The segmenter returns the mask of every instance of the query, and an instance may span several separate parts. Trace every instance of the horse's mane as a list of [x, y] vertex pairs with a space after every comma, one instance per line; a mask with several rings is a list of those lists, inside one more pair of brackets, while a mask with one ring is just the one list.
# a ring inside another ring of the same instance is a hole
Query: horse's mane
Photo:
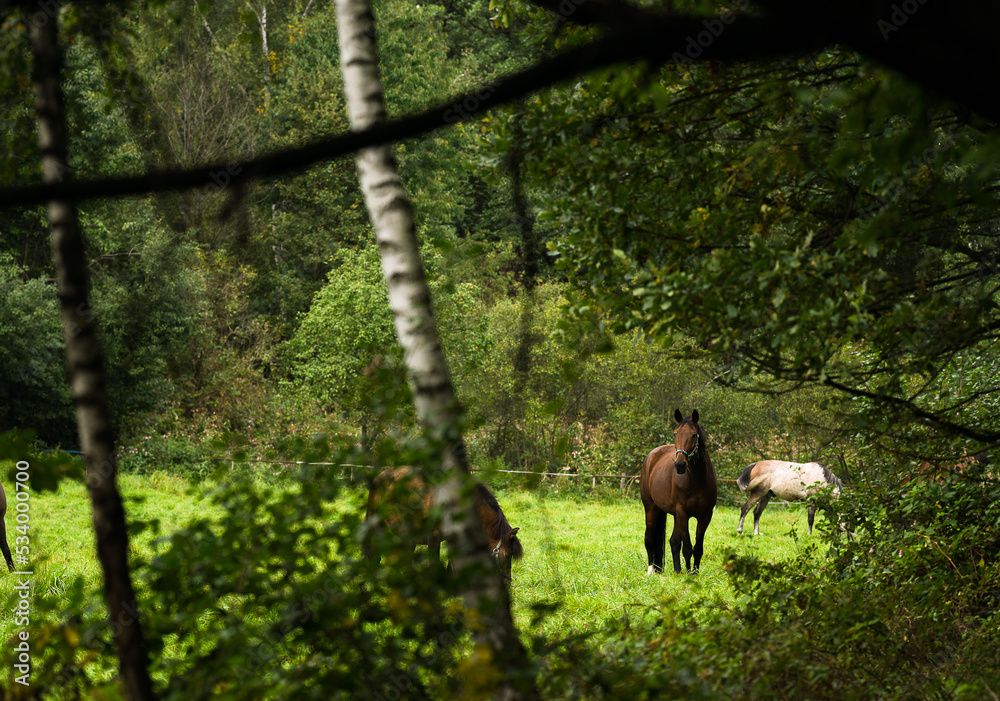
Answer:
[[707, 448], [707, 443], [708, 441], [707, 434], [703, 427], [699, 424], [695, 424], [698, 433], [699, 439], [699, 444], [702, 449]]
[[[486, 485], [478, 482], [476, 487], [477, 497], [488, 506], [493, 516], [493, 520], [489, 525], [494, 531], [494, 536], [504, 540], [513, 529], [507, 520], [500, 506], [495, 497]], [[523, 547], [515, 534], [509, 541], [512, 559], [520, 559], [523, 555]]]
[[684, 418], [682, 424], [687, 424], [693, 427], [697, 433], [699, 441], [699, 447], [704, 450], [707, 446], [708, 439], [707, 434], [703, 427], [699, 424], [693, 422], [692, 418], [689, 416]]
[[821, 465], [825, 481], [829, 484], [835, 485], [836, 489], [843, 489], [843, 485], [840, 479], [831, 471], [825, 466]]

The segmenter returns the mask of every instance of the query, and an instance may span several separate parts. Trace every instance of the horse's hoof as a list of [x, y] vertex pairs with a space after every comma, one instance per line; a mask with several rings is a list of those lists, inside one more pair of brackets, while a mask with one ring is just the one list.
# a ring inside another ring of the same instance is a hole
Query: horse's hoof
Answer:
[[653, 574], [655, 573], [655, 569], [653, 565], [649, 565], [646, 574], [648, 575]]

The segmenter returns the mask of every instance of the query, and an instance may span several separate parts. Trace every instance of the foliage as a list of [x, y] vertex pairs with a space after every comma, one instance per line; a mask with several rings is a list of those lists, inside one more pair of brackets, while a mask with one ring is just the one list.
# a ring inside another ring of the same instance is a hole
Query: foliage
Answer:
[[[447, 128], [397, 146], [401, 170], [418, 209], [442, 337], [467, 414], [470, 453], [477, 464], [590, 474], [635, 472], [646, 450], [671, 439], [673, 408], [700, 409], [723, 478], [762, 456], [846, 461], [862, 487], [836, 509], [853, 539], [831, 529], [832, 553], [779, 562], [741, 552], [725, 563], [733, 596], [661, 603], [659, 624], [592, 622], [600, 633], [545, 634], [533, 646], [550, 697], [805, 698], [984, 698], [997, 694], [998, 513], [995, 471], [998, 411], [996, 129], [841, 49], [762, 63], [615, 67], [545, 92], [507, 114]], [[413, 429], [409, 397], [350, 158], [234, 192], [223, 167], [205, 187], [175, 196], [82, 204], [94, 298], [108, 360], [124, 471], [206, 474], [212, 451], [317, 457], [311, 434], [326, 431], [329, 445], [363, 444], [357, 461], [414, 462], [422, 452], [400, 448]], [[361, 505], [315, 472], [304, 471], [297, 489], [277, 493], [234, 477], [213, 503], [226, 517], [192, 521], [140, 564], [159, 682], [167, 698], [199, 692], [226, 697], [361, 695], [446, 696], [477, 686], [446, 574], [408, 552], [392, 550], [392, 567], [376, 567], [357, 558]], [[67, 92], [75, 172], [85, 176], [233, 160], [346, 130], [331, 3], [155, 2], [120, 10], [66, 8]], [[556, 46], [571, 45], [591, 33], [517, 3], [493, 3], [506, 27], [496, 30], [484, 0], [452, 0], [418, 5], [388, 0], [378, 3], [380, 49], [392, 115], [406, 114], [502, 75]], [[75, 442], [48, 246], [38, 207], [0, 213], [0, 428], [32, 426], [47, 445]], [[108, 629], [92, 588], [60, 582], [39, 597], [38, 692], [115, 694]], [[2, 36], [3, 183], [37, 181], [23, 25], [12, 15]], [[519, 229], [510, 202], [512, 164], [521, 164], [535, 228], [556, 264], [530, 293], [519, 287]], [[72, 468], [59, 456], [39, 465], [50, 483]], [[0, 440], [7, 454], [34, 441], [17, 432]], [[684, 5], [710, 14], [718, 3]]]
[[[734, 392], [719, 370], [703, 359], [691, 359], [687, 345], [667, 347], [655, 339], [638, 332], [614, 334], [559, 329], [564, 299], [560, 285], [544, 284], [529, 296], [500, 300], [488, 308], [477, 325], [464, 327], [473, 336], [480, 359], [475, 371], [457, 373], [459, 393], [466, 400], [473, 449], [514, 467], [543, 471], [563, 468], [588, 474], [637, 474], [640, 461], [652, 448], [672, 441], [674, 409], [700, 410], [711, 439], [713, 455], [719, 455], [728, 475], [738, 465], [783, 454], [807, 460], [836, 458], [826, 445], [841, 426], [820, 408], [824, 401], [830, 402], [829, 391], [770, 396]], [[531, 341], [530, 357], [523, 370], [518, 369], [519, 340], [524, 333]], [[461, 349], [461, 342], [446, 343], [446, 349]]]
[[5, 399], [0, 405], [0, 427], [33, 427], [52, 443], [75, 444], [75, 426], [69, 388], [65, 373], [65, 353], [58, 306], [54, 288], [41, 279], [23, 279], [23, 270], [7, 255], [0, 254], [0, 393]]
[[[391, 536], [374, 540], [383, 565], [361, 558], [359, 541], [365, 509], [358, 493], [349, 493], [322, 468], [307, 468], [285, 480], [278, 491], [231, 473], [226, 484], [214, 487], [197, 515], [183, 526], [152, 542], [152, 553], [134, 563], [143, 600], [142, 614], [161, 699], [189, 698], [192, 693], [220, 698], [395, 698], [400, 696], [440, 698], [480, 686], [491, 672], [488, 661], [459, 664], [472, 620], [462, 615], [455, 599], [459, 583], [445, 568]], [[45, 696], [100, 687], [113, 658], [110, 633], [93, 593], [78, 579], [54, 596], [39, 596], [36, 619], [46, 645], [34, 661], [33, 689]], [[327, 455], [319, 445], [305, 458], [313, 460], [351, 461], [350, 454]], [[134, 523], [133, 538], [159, 526], [158, 521]], [[427, 459], [419, 446], [410, 458]], [[185, 500], [195, 496], [191, 490], [173, 498]]]
[[[42, 450], [35, 431], [14, 429], [0, 434], [0, 460], [5, 463], [2, 474], [8, 484], [20, 483], [15, 491], [22, 491], [26, 488], [39, 492], [58, 490], [60, 481], [66, 478], [81, 480], [83, 476], [83, 466], [82, 459], [60, 450]], [[14, 496], [8, 496], [8, 509], [13, 511]], [[23, 469], [22, 462], [28, 462], [29, 469]], [[17, 474], [21, 474], [22, 478], [17, 480]]]
[[[735, 509], [721, 508], [708, 534], [713, 545], [698, 577], [644, 575], [640, 507], [633, 499], [614, 498], [603, 503], [540, 491], [506, 490], [497, 494], [509, 518], [525, 537], [526, 558], [514, 566], [514, 591], [521, 628], [530, 635], [545, 698], [903, 698], [976, 699], [998, 688], [996, 616], [1000, 522], [996, 484], [975, 473], [916, 479], [895, 495], [855, 493], [838, 509], [854, 538], [842, 537], [834, 520], [820, 518], [816, 536], [803, 537], [805, 515], [770, 511], [765, 536], [734, 536]], [[148, 476], [128, 490], [157, 503], [131, 507], [163, 524], [137, 523], [135, 539], [144, 620], [166, 640], [155, 656], [161, 691], [167, 699], [197, 690], [226, 698], [282, 698], [331, 692], [389, 698], [402, 691], [438, 698], [457, 693], [470, 667], [460, 665], [466, 623], [454, 611], [445, 572], [387, 538], [381, 567], [359, 559], [364, 493], [345, 491], [322, 468], [289, 474], [275, 487], [229, 475], [230, 485], [211, 487], [207, 500], [173, 483], [153, 488]], [[107, 685], [114, 663], [95, 578], [88, 584], [65, 575], [35, 599], [39, 647], [32, 684], [44, 693]], [[61, 548], [79, 560], [92, 560], [90, 548]], [[316, 453], [308, 458], [352, 462], [351, 456]], [[183, 522], [175, 522], [174, 506], [185, 506]]]
[[916, 480], [902, 491], [903, 501], [879, 504], [863, 495], [841, 513], [849, 527], [865, 524], [848, 540], [835, 529], [829, 532], [836, 547], [834, 557], [817, 557], [811, 548], [787, 561], [731, 555], [725, 565], [735, 599], [697, 597], [682, 604], [667, 600], [659, 605], [660, 620], [652, 628], [628, 624], [539, 644], [538, 656], [548, 662], [542, 677], [547, 696], [563, 698], [609, 698], [627, 694], [631, 698], [809, 698], [826, 699], [910, 698], [973, 699], [991, 695], [997, 687], [996, 602], [1000, 570], [996, 515], [997, 482], [967, 475], [928, 481]]
[[[285, 362], [292, 379], [300, 389], [316, 399], [327, 412], [342, 412], [344, 418], [360, 426], [363, 448], [369, 449], [384, 431], [383, 420], [396, 418], [394, 409], [409, 397], [402, 363], [402, 350], [396, 339], [376, 245], [372, 244], [356, 255], [345, 253], [339, 256], [339, 265], [330, 272], [327, 284], [316, 296], [311, 310], [303, 319], [295, 336], [285, 346]], [[379, 399], [389, 399], [388, 405], [380, 404]]]
[[[368, 227], [351, 158], [343, 158], [314, 168], [303, 174], [279, 181], [262, 193], [259, 224], [250, 233], [259, 278], [255, 281], [255, 307], [290, 336], [295, 331], [298, 314], [306, 310], [341, 251], [358, 251], [368, 243]], [[475, 166], [484, 147], [477, 135], [457, 126], [397, 145], [395, 151], [405, 185], [417, 209], [421, 236], [448, 251], [461, 241], [497, 240], [511, 219], [502, 209], [504, 190], [487, 185], [488, 172]], [[483, 26], [471, 33], [458, 31], [465, 22], [479, 22], [470, 8], [442, 8], [434, 3], [417, 5], [392, 1], [378, 4], [379, 45], [388, 109], [392, 115], [409, 114], [440, 100], [442, 95], [467, 86], [476, 74], [482, 57], [455, 44], [472, 40], [492, 46], [494, 51], [511, 40], [496, 37], [482, 38]], [[271, 82], [271, 99], [261, 119], [270, 149], [299, 145], [307, 140], [348, 130], [337, 57], [335, 13], [332, 3], [288, 23], [286, 41]], [[475, 1], [474, 5], [485, 11], [485, 3]]]
[[[351, 251], [365, 245], [368, 229], [352, 158], [343, 158], [319, 166], [305, 173], [276, 182], [263, 193], [261, 222], [250, 233], [258, 278], [253, 282], [253, 308], [279, 324], [287, 336], [295, 330], [297, 315], [308, 309], [313, 294], [320, 288], [339, 250]], [[331, 4], [310, 16], [297, 18], [287, 26], [287, 45], [271, 79], [271, 99], [261, 121], [269, 149], [296, 146], [321, 135], [346, 131], [348, 126], [337, 56], [335, 22]]]
[[[193, 366], [193, 359], [200, 350], [204, 310], [199, 303], [204, 293], [200, 276], [190, 273], [189, 260], [197, 255], [196, 247], [179, 243], [174, 235], [152, 226], [141, 232], [131, 226], [112, 232], [100, 219], [84, 217], [96, 235], [92, 239], [108, 253], [97, 255], [93, 272], [93, 306], [101, 329], [115, 409], [120, 417], [145, 413], [169, 398], [175, 390], [170, 378], [183, 377]], [[147, 212], [134, 212], [139, 223]]]
[[[576, 289], [569, 310], [581, 320], [596, 312], [617, 331], [636, 330], [667, 340], [690, 339], [739, 385], [754, 386], [753, 378], [774, 378], [790, 388], [809, 383], [831, 386], [851, 396], [876, 395], [878, 406], [896, 422], [922, 420], [933, 404], [937, 377], [955, 354], [995, 338], [996, 208], [992, 187], [997, 137], [974, 118], [943, 106], [897, 77], [865, 64], [848, 52], [832, 51], [762, 64], [715, 66], [677, 62], [657, 71], [638, 66], [609, 69], [535, 99], [523, 123], [528, 145], [529, 182], [542, 219], [560, 227], [549, 248]], [[990, 437], [994, 419], [949, 417], [957, 433]], [[510, 136], [497, 142], [501, 148], [513, 148]]]
[[208, 447], [197, 443], [184, 436], [161, 435], [155, 433], [145, 436], [134, 436], [139, 445], [125, 445], [120, 447], [118, 469], [124, 473], [146, 474], [155, 470], [164, 470], [174, 474], [183, 475], [188, 474], [206, 476], [214, 471], [218, 464], [207, 459], [210, 453]]

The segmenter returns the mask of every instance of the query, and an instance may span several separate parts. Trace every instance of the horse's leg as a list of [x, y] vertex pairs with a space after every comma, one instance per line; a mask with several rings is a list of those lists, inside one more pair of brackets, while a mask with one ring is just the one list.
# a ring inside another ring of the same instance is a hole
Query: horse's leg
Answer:
[[11, 553], [9, 548], [4, 520], [4, 516], [0, 513], [0, 550], [1, 550], [9, 570], [11, 572], [15, 571], [15, 567], [13, 562]]
[[808, 522], [808, 532], [811, 536], [813, 529], [814, 519], [817, 508], [815, 503], [809, 503], [808, 508], [807, 514]]
[[[685, 564], [685, 569], [689, 574], [692, 570], [691, 562], [694, 552], [694, 547], [690, 535], [689, 524], [687, 524], [682, 534], [682, 547]], [[696, 564], [694, 569], [698, 569]]]
[[751, 493], [746, 503], [742, 506], [741, 511], [740, 519], [738, 527], [737, 534], [741, 535], [743, 531], [744, 521], [746, 515], [755, 504], [756, 504], [762, 495], [758, 493]]
[[375, 555], [374, 542], [375, 538], [374, 531], [376, 527], [374, 523], [368, 520], [372, 517], [370, 513], [366, 517], [366, 518], [370, 525], [368, 532], [366, 534], [362, 543], [362, 555], [366, 560], [380, 562], [380, 556]]
[[374, 532], [380, 520], [377, 516], [377, 506], [379, 502], [379, 489], [377, 485], [380, 482], [381, 474], [375, 481], [370, 488], [367, 503], [365, 524], [369, 527], [362, 544], [362, 555], [366, 560], [380, 562], [380, 556], [376, 556], [374, 546], [375, 536]]
[[688, 525], [688, 516], [678, 508], [674, 514], [674, 527], [670, 541], [674, 570], [677, 574], [681, 571], [680, 562], [680, 556], [682, 545], [688, 572], [690, 570], [690, 561], [692, 550]]
[[696, 536], [693, 549], [694, 563], [694, 571], [699, 570], [703, 551], [703, 547], [704, 537], [713, 515], [713, 511], [709, 511], [706, 517], [697, 520], [696, 529]]
[[774, 493], [769, 490], [760, 500], [754, 510], [754, 535], [756, 536], [760, 535], [759, 530], [759, 523], [760, 517], [771, 497]]
[[666, 513], [653, 504], [647, 504], [645, 508], [645, 518], [646, 524], [644, 541], [647, 552], [648, 565], [647, 574], [662, 572], [665, 546]]

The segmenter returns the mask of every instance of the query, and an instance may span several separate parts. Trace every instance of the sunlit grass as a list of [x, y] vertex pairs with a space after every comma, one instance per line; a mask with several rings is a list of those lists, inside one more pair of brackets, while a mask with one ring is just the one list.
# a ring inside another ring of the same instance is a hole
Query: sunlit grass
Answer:
[[[739, 509], [719, 506], [707, 533], [704, 559], [699, 575], [646, 575], [643, 510], [634, 493], [631, 498], [590, 500], [543, 491], [528, 491], [507, 487], [496, 494], [509, 520], [517, 528], [525, 550], [525, 559], [514, 564], [513, 598], [518, 625], [527, 632], [551, 634], [594, 629], [627, 616], [632, 623], [654, 620], [663, 600], [687, 601], [699, 596], [731, 604], [735, 597], [723, 567], [729, 554], [752, 555], [771, 562], [795, 557], [809, 545], [821, 543], [817, 535], [807, 536], [805, 508], [771, 503], [761, 520], [762, 537], [750, 537], [752, 515], [742, 538], [735, 535]], [[78, 576], [83, 576], [91, 590], [100, 589], [100, 571], [95, 552], [89, 497], [82, 483], [64, 482], [57, 493], [33, 493], [31, 499], [31, 550], [34, 591], [59, 594]], [[130, 523], [159, 520], [159, 536], [168, 535], [197, 518], [220, 512], [183, 478], [162, 472], [144, 476], [124, 475], [119, 481]], [[151, 527], [133, 536], [130, 545], [133, 556], [147, 557], [152, 555], [151, 540], [158, 536]], [[558, 608], [531, 629], [533, 603], [559, 603]], [[17, 579], [10, 575], [0, 578], [0, 597], [10, 602]], [[335, 508], [363, 508], [363, 497], [351, 492]], [[0, 616], [0, 636], [6, 639], [15, 632], [13, 618]], [[14, 545], [13, 521], [8, 514], [11, 545]], [[144, 585], [136, 582], [141, 607]]]
[[[30, 577], [33, 592], [59, 595], [77, 576], [82, 576], [89, 588], [95, 590], [101, 587], [100, 567], [97, 559], [90, 501], [86, 488], [82, 483], [65, 480], [57, 492], [31, 492], [29, 532], [30, 562], [23, 568], [33, 573]], [[119, 485], [129, 523], [159, 520], [162, 534], [169, 533], [195, 517], [205, 513], [207, 502], [188, 495], [189, 484], [185, 479], [165, 473], [144, 476], [124, 475], [119, 477]], [[151, 527], [130, 538], [131, 555], [150, 555], [150, 543], [157, 535]], [[16, 593], [15, 586], [21, 578], [12, 575], [0, 576], [0, 600], [14, 602], [10, 597]], [[0, 639], [6, 639], [17, 631], [13, 617], [3, 615], [0, 619]], [[6, 520], [10, 545], [14, 548], [18, 534], [14, 529], [12, 514], [8, 513]]]
[[[659, 605], [665, 600], [687, 601], [696, 596], [732, 604], [736, 598], [723, 567], [729, 555], [752, 556], [771, 562], [794, 558], [812, 544], [820, 544], [818, 535], [807, 536], [806, 510], [796, 505], [791, 507], [771, 503], [761, 520], [761, 536], [753, 537], [746, 528], [743, 536], [736, 536], [739, 508], [718, 506], [706, 535], [704, 555], [698, 575], [673, 574], [668, 544], [666, 558], [667, 573], [647, 576], [643, 508], [637, 498], [614, 501], [592, 501], [505, 490], [498, 497], [511, 524], [519, 527], [526, 557], [514, 567], [515, 614], [520, 627], [526, 628], [531, 620], [531, 604], [542, 602], [559, 602], [561, 606], [541, 622], [537, 632], [553, 634], [569, 630], [584, 630], [626, 617], [633, 623], [655, 619]], [[668, 518], [667, 538], [674, 519]], [[696, 522], [690, 521], [692, 536]]]

